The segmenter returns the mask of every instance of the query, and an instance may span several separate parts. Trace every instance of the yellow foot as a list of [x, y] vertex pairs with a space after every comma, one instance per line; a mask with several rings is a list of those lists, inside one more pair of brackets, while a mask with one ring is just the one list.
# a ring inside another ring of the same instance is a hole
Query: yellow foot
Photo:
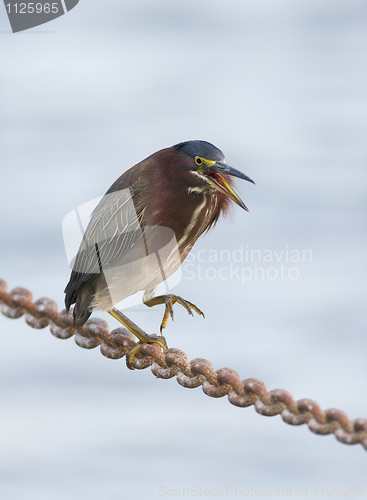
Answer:
[[174, 315], [173, 306], [176, 302], [182, 305], [186, 309], [189, 314], [193, 316], [193, 310], [201, 316], [205, 317], [203, 312], [194, 304], [186, 300], [181, 297], [171, 294], [155, 297], [144, 302], [147, 306], [151, 307], [158, 304], [165, 304], [165, 310], [164, 314], [160, 328], [161, 335], [163, 330], [166, 326], [170, 315], [173, 321], [174, 319]]
[[126, 359], [126, 363], [128, 368], [132, 370], [134, 369], [131, 363], [135, 355], [139, 352], [139, 348], [141, 344], [148, 343], [156, 343], [160, 345], [162, 347], [163, 351], [166, 351], [168, 346], [167, 347], [166, 339], [162, 336], [151, 335], [149, 341], [143, 340], [145, 341], [139, 341], [139, 343], [127, 354]]
[[149, 335], [145, 332], [128, 318], [120, 311], [115, 308], [113, 308], [109, 313], [123, 325], [139, 339], [140, 343], [130, 351], [127, 356], [127, 364], [128, 368], [133, 369], [131, 362], [136, 353], [138, 352], [140, 344], [149, 343], [156, 343], [161, 346], [164, 351], [167, 350], [167, 344], [165, 338], [162, 336], [153, 335]]

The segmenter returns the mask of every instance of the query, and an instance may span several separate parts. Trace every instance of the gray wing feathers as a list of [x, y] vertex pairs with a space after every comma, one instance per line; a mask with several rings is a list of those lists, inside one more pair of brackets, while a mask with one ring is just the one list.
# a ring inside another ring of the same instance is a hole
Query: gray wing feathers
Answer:
[[102, 268], [118, 265], [124, 258], [124, 254], [129, 251], [142, 236], [142, 233], [139, 221], [141, 218], [135, 208], [129, 188], [105, 195], [93, 212], [85, 232], [73, 266], [73, 271], [84, 274], [100, 273]]

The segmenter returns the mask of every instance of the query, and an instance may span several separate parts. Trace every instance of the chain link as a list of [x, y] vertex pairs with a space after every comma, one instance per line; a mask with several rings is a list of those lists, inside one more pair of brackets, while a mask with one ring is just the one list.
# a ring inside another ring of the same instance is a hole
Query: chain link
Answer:
[[[252, 378], [241, 381], [239, 375], [235, 370], [224, 368], [215, 371], [211, 362], [200, 357], [188, 362], [186, 353], [173, 347], [162, 353], [160, 346], [155, 344], [139, 344], [139, 350], [130, 363], [134, 369], [144, 369], [150, 366], [153, 373], [157, 378], [167, 379], [175, 377], [180, 385], [187, 388], [195, 388], [201, 386], [206, 395], [216, 398], [227, 396], [231, 404], [240, 407], [254, 406], [258, 413], [265, 416], [281, 415], [283, 420], [290, 425], [301, 425], [307, 423], [310, 430], [317, 434], [324, 435], [333, 433], [340, 442], [347, 444], [361, 444], [367, 451], [367, 419], [361, 418], [351, 421], [343, 411], [336, 409], [330, 409], [323, 411], [315, 401], [308, 399], [295, 400], [288, 391], [278, 389], [268, 392], [264, 383], [259, 380]], [[15, 288], [8, 293], [7, 283], [0, 279], [0, 294], [1, 312], [10, 319], [19, 318], [25, 314], [26, 323], [33, 328], [40, 329], [50, 326], [51, 333], [57, 338], [66, 339], [74, 336], [77, 345], [86, 349], [92, 349], [99, 346], [102, 354], [111, 359], [118, 359], [123, 357], [137, 345], [134, 335], [124, 328], [117, 328], [111, 331], [107, 322], [98, 318], [91, 318], [81, 327], [75, 327], [71, 310], [68, 315], [65, 310], [58, 312], [57, 304], [51, 299], [41, 298], [32, 303], [32, 292], [20, 287]]]

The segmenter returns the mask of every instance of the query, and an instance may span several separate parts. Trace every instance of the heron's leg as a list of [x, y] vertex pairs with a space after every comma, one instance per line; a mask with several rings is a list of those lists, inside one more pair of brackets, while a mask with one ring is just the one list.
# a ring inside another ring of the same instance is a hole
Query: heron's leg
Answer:
[[[162, 336], [153, 335], [149, 335], [123, 314], [122, 312], [115, 308], [107, 312], [110, 314], [122, 324], [132, 333], [140, 340], [140, 344], [145, 343], [156, 343], [161, 346], [164, 351], [167, 349], [167, 344], [165, 338]], [[139, 348], [139, 344], [131, 350], [127, 356], [127, 365], [130, 369], [132, 359], [137, 352]]]
[[146, 297], [145, 293], [143, 299], [144, 304], [150, 307], [160, 304], [165, 304], [165, 310], [164, 314], [160, 328], [160, 332], [162, 335], [162, 331], [166, 326], [170, 315], [173, 321], [174, 317], [173, 306], [176, 302], [180, 304], [186, 309], [189, 314], [193, 316], [193, 310], [201, 316], [205, 317], [203, 312], [194, 304], [186, 300], [179, 296], [171, 294], [163, 295], [150, 298]]

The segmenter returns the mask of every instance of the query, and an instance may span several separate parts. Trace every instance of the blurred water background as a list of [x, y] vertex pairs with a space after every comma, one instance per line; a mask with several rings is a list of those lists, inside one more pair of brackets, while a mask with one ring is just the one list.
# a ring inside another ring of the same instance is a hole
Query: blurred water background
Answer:
[[[69, 271], [62, 240], [61, 221], [69, 211], [101, 195], [123, 171], [157, 150], [187, 139], [206, 139], [224, 151], [228, 163], [253, 178], [258, 185], [237, 182], [237, 187], [251, 214], [237, 208], [195, 247], [175, 292], [197, 304], [207, 316], [191, 318], [176, 306], [176, 316], [165, 332], [170, 346], [185, 350], [190, 358], [203, 357], [213, 361], [215, 369], [226, 366], [236, 369], [242, 378], [257, 377], [270, 389], [285, 388], [297, 399], [308, 397], [317, 400], [323, 409], [334, 407], [345, 410], [350, 418], [367, 417], [366, 309], [367, 107], [367, 3], [363, 0], [214, 0], [81, 2], [71, 12], [46, 25], [12, 35], [4, 9], [0, 7], [1, 244], [0, 249], [0, 275], [11, 287], [24, 286], [32, 291], [35, 299], [45, 295], [56, 300], [61, 310]], [[333, 436], [323, 437], [312, 434], [306, 426], [290, 427], [278, 417], [264, 418], [252, 409], [233, 408], [225, 398], [214, 401], [200, 391], [180, 388], [175, 380], [157, 381], [148, 371], [127, 371], [124, 361], [109, 361], [98, 352], [79, 349], [72, 339], [60, 342], [46, 330], [31, 330], [22, 319], [13, 321], [1, 316], [0, 387], [0, 490], [2, 499], [118, 499], [159, 498], [194, 487], [213, 492], [228, 485], [227, 498], [235, 497], [234, 488], [259, 490], [261, 496], [277, 496], [277, 489], [288, 488], [295, 497], [299, 488], [307, 488], [307, 497], [321, 496], [321, 487], [367, 487], [364, 448], [341, 445]], [[149, 332], [157, 331], [163, 308], [148, 309], [141, 305], [128, 310], [131, 318]]]

